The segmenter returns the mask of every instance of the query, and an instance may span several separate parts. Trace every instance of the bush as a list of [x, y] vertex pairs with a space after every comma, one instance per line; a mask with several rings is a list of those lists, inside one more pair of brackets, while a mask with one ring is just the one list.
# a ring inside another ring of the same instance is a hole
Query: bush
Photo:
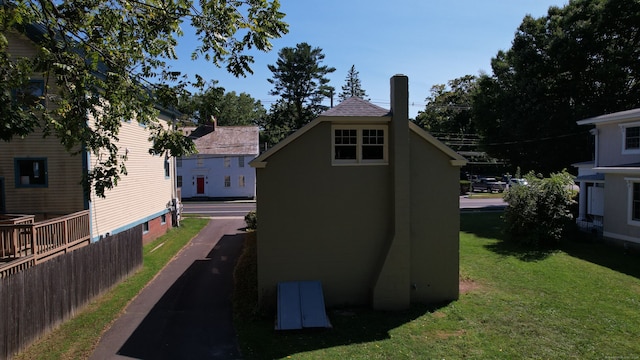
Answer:
[[573, 215], [571, 211], [574, 202], [573, 177], [564, 170], [563, 172], [551, 174], [549, 178], [536, 177], [532, 172], [524, 177], [528, 180], [529, 186], [512, 186], [504, 195], [504, 199], [508, 204], [504, 216], [507, 238], [511, 241], [537, 246], [557, 244], [573, 224]]
[[246, 216], [245, 214], [245, 221], [247, 225], [247, 230], [256, 230], [257, 228], [257, 214], [255, 210], [251, 210]]

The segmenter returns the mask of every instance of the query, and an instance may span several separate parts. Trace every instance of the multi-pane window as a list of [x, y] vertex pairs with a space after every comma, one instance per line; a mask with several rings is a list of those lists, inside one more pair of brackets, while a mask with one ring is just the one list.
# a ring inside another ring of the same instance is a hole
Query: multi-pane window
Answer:
[[224, 179], [224, 187], [227, 188], [231, 186], [231, 180], [230, 176], [225, 176]]
[[224, 159], [224, 166], [225, 168], [229, 168], [231, 165], [231, 161], [230, 157], [225, 156]]
[[357, 129], [334, 129], [334, 159], [339, 160], [357, 160]]
[[177, 182], [176, 186], [179, 188], [181, 188], [183, 183], [183, 179], [181, 175], [178, 175], [177, 178]]
[[34, 159], [28, 158], [30, 159], [15, 159], [14, 163], [16, 176], [15, 180], [16, 187], [47, 187], [47, 161], [43, 158]]
[[240, 175], [238, 179], [238, 186], [241, 188], [245, 187], [245, 177], [242, 175]]
[[241, 169], [242, 168], [245, 166], [245, 160], [244, 156], [239, 156], [238, 159], [238, 165]]
[[177, 159], [176, 157], [176, 167], [180, 168], [181, 166], [182, 168], [182, 157], [178, 157]]
[[333, 127], [333, 157], [332, 162], [334, 165], [347, 164], [385, 164], [387, 161], [387, 138], [386, 131], [387, 127], [384, 125], [359, 126], [337, 125]]
[[640, 149], [640, 127], [629, 127], [625, 128], [625, 150], [635, 150]]

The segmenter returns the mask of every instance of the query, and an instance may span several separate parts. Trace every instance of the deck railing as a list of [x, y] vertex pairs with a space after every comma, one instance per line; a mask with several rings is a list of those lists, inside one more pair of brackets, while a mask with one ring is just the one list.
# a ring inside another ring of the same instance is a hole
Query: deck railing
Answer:
[[66, 252], [90, 243], [89, 216], [89, 211], [85, 210], [62, 217], [35, 223], [31, 215], [29, 223], [29, 216], [11, 218], [12, 223], [8, 223], [0, 219], [0, 278]]

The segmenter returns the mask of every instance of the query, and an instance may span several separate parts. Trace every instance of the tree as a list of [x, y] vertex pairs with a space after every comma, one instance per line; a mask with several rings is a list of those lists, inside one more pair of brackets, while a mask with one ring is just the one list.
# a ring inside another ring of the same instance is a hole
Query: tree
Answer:
[[243, 92], [238, 95], [233, 91], [224, 95], [219, 106], [218, 123], [219, 125], [230, 126], [244, 126], [257, 124], [259, 120], [265, 117], [266, 111], [261, 102], [253, 98], [248, 94]]
[[471, 110], [477, 77], [470, 75], [466, 76], [449, 81], [448, 86], [443, 84], [434, 85], [431, 89], [431, 95], [425, 99], [426, 103], [425, 110], [419, 112], [415, 119], [416, 123], [431, 133], [444, 135], [451, 134], [456, 136], [476, 133], [475, 127]]
[[[193, 144], [175, 130], [162, 128], [157, 120], [157, 106], [168, 108], [177, 106], [176, 100], [188, 85], [203, 86], [204, 82], [201, 76], [187, 77], [167, 67], [167, 61], [176, 59], [175, 48], [182, 33], [181, 26], [186, 20], [195, 29], [198, 45], [193, 51], [192, 58], [202, 57], [238, 76], [250, 73], [253, 59], [246, 51], [254, 48], [261, 51], [271, 51], [271, 39], [281, 36], [288, 31], [277, 0], [231, 1], [202, 0], [196, 4], [191, 0], [90, 1], [78, 0], [4, 0], [0, 9], [0, 113], [2, 120], [0, 139], [8, 141], [17, 136], [25, 136], [41, 128], [46, 136], [56, 136], [68, 151], [75, 151], [82, 147], [95, 154], [103, 152], [106, 156], [92, 166], [92, 170], [83, 181], [86, 190], [94, 188], [98, 196], [104, 196], [104, 190], [114, 186], [121, 175], [126, 173], [124, 162], [126, 156], [120, 155], [116, 143], [121, 119], [135, 119], [151, 130], [152, 154], [168, 153], [173, 156], [185, 155], [195, 150]], [[8, 52], [8, 36], [10, 30], [37, 36], [38, 54], [33, 58], [12, 59]], [[35, 72], [45, 79], [45, 89], [37, 101], [19, 103], [12, 100], [14, 91], [28, 86], [29, 79]], [[95, 119], [91, 126], [85, 126], [90, 118]]]
[[538, 172], [549, 173], [568, 167], [573, 163], [590, 158], [589, 130], [576, 125], [577, 120], [606, 113], [634, 108], [640, 105], [640, 37], [640, 2], [633, 0], [580, 0], [571, 2], [563, 8], [551, 7], [546, 16], [537, 19], [526, 16], [515, 34], [511, 49], [499, 52], [492, 60], [493, 74], [481, 76], [478, 82], [478, 90], [474, 99], [474, 120], [484, 138], [487, 151], [496, 157], [509, 159], [511, 163]]
[[268, 65], [269, 70], [273, 73], [273, 77], [267, 80], [275, 87], [270, 91], [270, 95], [281, 96], [281, 103], [276, 106], [277, 111], [287, 108], [287, 113], [293, 116], [290, 126], [292, 131], [302, 127], [329, 107], [322, 105], [323, 100], [334, 89], [328, 85], [329, 81], [325, 76], [335, 71], [335, 68], [326, 66], [321, 64], [325, 57], [320, 48], [312, 48], [308, 43], [298, 43], [295, 48], [287, 47], [280, 50], [278, 59], [275, 65]]
[[342, 91], [339, 95], [339, 100], [342, 101], [350, 97], [357, 97], [367, 101], [369, 100], [364, 89], [362, 89], [361, 82], [359, 78], [359, 72], [355, 70], [355, 65], [352, 65], [349, 71], [345, 80], [345, 85], [342, 86]]

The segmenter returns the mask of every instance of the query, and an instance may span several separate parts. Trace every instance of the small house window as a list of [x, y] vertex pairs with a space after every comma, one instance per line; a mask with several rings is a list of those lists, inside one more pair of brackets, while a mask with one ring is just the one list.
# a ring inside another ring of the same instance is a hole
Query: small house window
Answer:
[[143, 234], [145, 234], [149, 232], [149, 222], [147, 221], [142, 224], [143, 228]]
[[203, 162], [204, 160], [202, 156], [201, 155], [197, 155], [197, 167], [201, 167], [203, 166]]
[[640, 178], [625, 178], [628, 186], [628, 196], [627, 221], [629, 225], [640, 226]]
[[388, 155], [387, 140], [387, 127], [384, 125], [354, 126], [348, 125], [335, 125], [333, 128], [333, 151], [332, 162], [334, 165], [375, 164], [386, 164]]
[[181, 175], [178, 175], [177, 178], [177, 182], [176, 186], [179, 188], [180, 188], [184, 185], [181, 184], [183, 184], [183, 180]]
[[161, 217], [161, 224], [166, 224], [166, 214], [162, 214]]
[[230, 167], [231, 161], [230, 157], [224, 157], [224, 166], [225, 168], [229, 168]]
[[245, 186], [245, 177], [242, 175], [240, 175], [238, 179], [238, 185], [240, 188], [244, 188]]
[[14, 91], [14, 97], [16, 102], [25, 107], [37, 105], [39, 103], [44, 106], [44, 80], [30, 80], [26, 85]]
[[169, 158], [167, 157], [165, 157], [164, 164], [164, 172], [165, 178], [169, 178], [170, 176], [170, 171]]
[[182, 166], [182, 157], [178, 157], [177, 159], [176, 157], [176, 167], [181, 168]]
[[31, 158], [29, 159], [15, 159], [14, 163], [15, 169], [15, 183], [16, 187], [46, 187], [48, 183], [47, 176], [47, 160], [43, 158]]
[[238, 159], [238, 165], [241, 169], [242, 168], [245, 166], [245, 160], [244, 156], [239, 156]]
[[622, 154], [640, 154], [640, 123], [635, 123], [621, 124], [620, 126], [622, 134]]
[[224, 187], [227, 188], [231, 186], [231, 180], [230, 176], [225, 176], [224, 179]]

